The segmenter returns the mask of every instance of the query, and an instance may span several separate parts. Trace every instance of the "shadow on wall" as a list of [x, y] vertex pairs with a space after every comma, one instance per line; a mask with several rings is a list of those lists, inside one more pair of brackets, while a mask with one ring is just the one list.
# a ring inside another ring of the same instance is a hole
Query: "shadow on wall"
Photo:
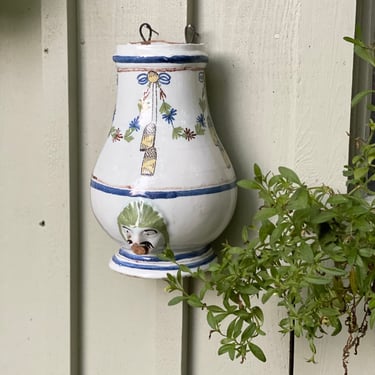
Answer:
[[[209, 62], [206, 73], [207, 85], [207, 94], [210, 107], [210, 111], [218, 134], [231, 160], [238, 179], [249, 177], [254, 159], [251, 149], [251, 138], [249, 134], [248, 124], [239, 119], [248, 117], [245, 113], [250, 110], [251, 103], [244, 103], [241, 99], [241, 93], [238, 89], [238, 82], [247, 78], [243, 76], [243, 72], [236, 67], [231, 59], [226, 56], [213, 56], [209, 54]], [[214, 243], [215, 249], [220, 249], [223, 243], [227, 241], [233, 244], [242, 244], [241, 233], [243, 226], [250, 223], [250, 220], [257, 208], [257, 203], [255, 193], [239, 188], [236, 210], [230, 223], [224, 232]]]

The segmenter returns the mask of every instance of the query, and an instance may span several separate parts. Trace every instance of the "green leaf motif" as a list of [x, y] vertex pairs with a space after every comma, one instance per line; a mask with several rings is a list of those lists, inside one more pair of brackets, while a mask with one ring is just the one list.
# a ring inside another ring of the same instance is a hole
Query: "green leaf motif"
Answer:
[[172, 106], [167, 103], [164, 100], [160, 107], [159, 112], [163, 114], [169, 114], [170, 110], [171, 110]]
[[177, 139], [184, 136], [184, 131], [182, 127], [174, 127], [172, 133], [172, 137], [173, 139]]
[[197, 135], [204, 135], [205, 133], [205, 129], [202, 125], [197, 123], [195, 126], [195, 131]]
[[130, 142], [135, 138], [132, 135], [134, 131], [134, 129], [127, 129], [124, 135], [124, 140], [128, 142]]
[[143, 108], [143, 101], [141, 100], [139, 100], [137, 105], [138, 107], [138, 111], [141, 112], [142, 112]]
[[205, 112], [206, 108], [206, 100], [202, 98], [200, 98], [199, 101], [199, 105], [203, 113]]

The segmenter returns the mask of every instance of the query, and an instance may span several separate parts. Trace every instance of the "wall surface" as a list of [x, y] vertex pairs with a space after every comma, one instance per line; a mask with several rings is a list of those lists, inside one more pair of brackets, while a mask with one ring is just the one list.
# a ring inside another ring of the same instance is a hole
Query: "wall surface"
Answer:
[[[218, 338], [208, 339], [209, 330], [203, 313], [180, 306], [167, 307], [170, 296], [164, 292], [165, 282], [129, 278], [109, 270], [107, 264], [117, 246], [102, 230], [91, 212], [89, 197], [90, 174], [109, 130], [116, 96], [116, 72], [111, 58], [117, 44], [139, 40], [138, 27], [143, 22], [149, 22], [165, 40], [183, 41], [186, 22], [193, 22], [209, 52], [210, 61], [207, 72], [210, 109], [218, 133], [231, 158], [239, 178], [249, 177], [254, 161], [266, 170], [285, 165], [296, 169], [306, 182], [332, 184], [338, 188], [345, 187], [340, 171], [347, 160], [352, 76], [352, 48], [341, 39], [346, 35], [353, 35], [356, 3], [352, 0], [251, 0], [208, 0], [202, 1], [148, 0], [1, 0], [0, 5], [0, 187], [1, 210], [0, 265], [0, 371], [2, 375], [39, 374], [106, 375], [115, 373], [161, 375], [211, 375], [228, 374], [289, 375], [288, 337], [281, 337], [276, 331], [281, 312], [276, 308], [267, 308], [266, 337], [261, 340], [268, 359], [264, 365], [250, 358], [243, 365], [216, 355]], [[321, 342], [317, 365], [305, 364], [309, 351], [302, 340], [297, 342], [295, 354], [295, 374], [341, 375], [340, 350], [345, 336]], [[247, 223], [256, 209], [255, 197], [241, 190], [234, 219], [216, 245], [227, 239], [233, 243], [238, 242], [242, 226]], [[369, 362], [375, 346], [368, 341], [362, 345], [360, 356], [351, 362], [353, 372], [368, 373], [373, 367]]]

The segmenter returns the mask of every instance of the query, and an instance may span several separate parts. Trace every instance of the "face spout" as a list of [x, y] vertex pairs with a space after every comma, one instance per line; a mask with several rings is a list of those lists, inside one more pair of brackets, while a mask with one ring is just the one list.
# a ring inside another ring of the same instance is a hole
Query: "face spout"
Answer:
[[132, 244], [131, 249], [135, 254], [140, 255], [144, 255], [148, 254], [153, 247], [151, 243], [146, 241], [144, 242], [140, 243], [142, 244], [134, 243]]

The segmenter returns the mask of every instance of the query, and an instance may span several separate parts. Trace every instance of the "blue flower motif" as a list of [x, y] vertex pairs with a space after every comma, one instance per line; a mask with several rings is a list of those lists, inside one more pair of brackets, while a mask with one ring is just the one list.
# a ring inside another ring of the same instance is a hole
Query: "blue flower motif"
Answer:
[[139, 117], [140, 116], [135, 117], [129, 124], [129, 128], [137, 131], [140, 130]]
[[169, 112], [165, 114], [162, 115], [163, 120], [167, 121], [168, 123], [173, 125], [173, 121], [175, 120], [175, 117], [177, 113], [177, 110], [173, 108], [171, 108]]
[[205, 119], [203, 113], [201, 113], [196, 119], [197, 123], [201, 125], [202, 127], [206, 127], [206, 124]]

